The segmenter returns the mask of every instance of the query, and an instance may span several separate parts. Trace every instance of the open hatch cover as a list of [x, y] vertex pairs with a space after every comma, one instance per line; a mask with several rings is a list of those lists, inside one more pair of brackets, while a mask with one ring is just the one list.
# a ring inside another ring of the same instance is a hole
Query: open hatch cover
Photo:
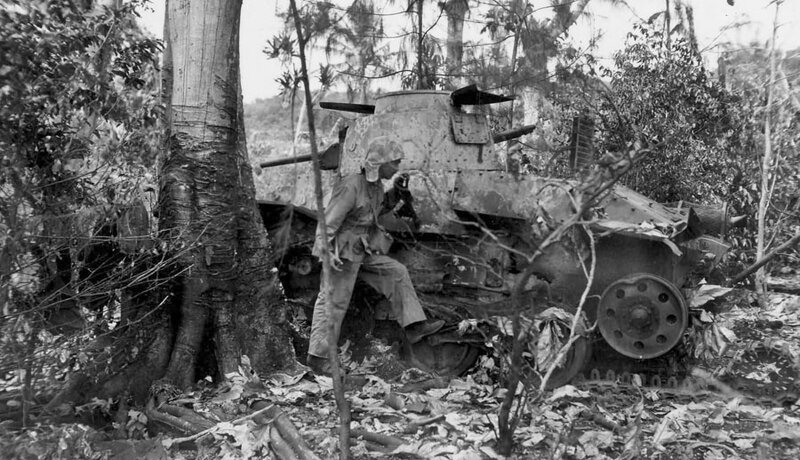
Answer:
[[494, 94], [480, 91], [475, 84], [473, 84], [453, 91], [450, 96], [452, 105], [456, 106], [467, 105], [483, 105], [504, 102], [512, 101], [515, 97]]

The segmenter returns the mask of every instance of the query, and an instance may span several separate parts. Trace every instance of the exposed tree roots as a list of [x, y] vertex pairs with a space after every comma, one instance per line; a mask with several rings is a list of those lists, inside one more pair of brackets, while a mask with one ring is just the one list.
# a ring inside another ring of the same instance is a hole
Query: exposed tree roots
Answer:
[[[273, 455], [281, 460], [320, 460], [318, 456], [314, 453], [289, 418], [280, 408], [273, 404], [265, 401], [256, 401], [251, 408], [253, 412], [233, 420], [222, 422], [231, 425], [238, 425], [250, 420], [261, 426], [270, 425], [270, 429], [265, 432], [269, 439], [269, 446]], [[163, 403], [159, 405], [158, 400], [155, 396], [148, 402], [146, 412], [151, 421], [163, 424], [187, 436], [179, 438], [172, 439], [166, 444], [168, 448], [200, 440], [213, 432], [219, 424], [207, 419], [200, 414], [188, 408]]]

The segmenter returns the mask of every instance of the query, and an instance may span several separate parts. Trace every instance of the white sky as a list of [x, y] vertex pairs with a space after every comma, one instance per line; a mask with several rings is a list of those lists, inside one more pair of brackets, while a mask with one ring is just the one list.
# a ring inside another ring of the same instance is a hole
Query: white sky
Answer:
[[[755, 41], [762, 44], [771, 36], [774, 10], [771, 0], [735, 0], [735, 5], [730, 7], [725, 0], [689, 0], [694, 10], [694, 19], [699, 45], [709, 63], [713, 68], [720, 44], [727, 43], [743, 46]], [[262, 52], [268, 39], [280, 32], [284, 25], [275, 12], [288, 9], [288, 0], [243, 0], [240, 45], [243, 94], [245, 102], [277, 95], [280, 87], [274, 81], [281, 73], [279, 62], [267, 58]], [[600, 58], [609, 57], [624, 44], [625, 37], [634, 23], [664, 8], [665, 0], [627, 0], [631, 7], [610, 7], [606, 1], [592, 0], [587, 8], [591, 15], [582, 20], [569, 32], [576, 42], [585, 40], [598, 30], [604, 34], [596, 53]], [[786, 50], [800, 48], [800, 0], [784, 0], [779, 18], [778, 45]], [[151, 11], [141, 11], [143, 25], [158, 37], [163, 34], [164, 0], [151, 0]], [[387, 4], [383, 11], [397, 11], [402, 10], [404, 2], [398, 1], [388, 5], [388, 0], [376, 0], [376, 5]], [[465, 33], [465, 40], [477, 39], [474, 31]], [[747, 23], [742, 27], [732, 28], [736, 23]], [[472, 19], [482, 19], [473, 15]], [[312, 68], [318, 67], [312, 63]]]

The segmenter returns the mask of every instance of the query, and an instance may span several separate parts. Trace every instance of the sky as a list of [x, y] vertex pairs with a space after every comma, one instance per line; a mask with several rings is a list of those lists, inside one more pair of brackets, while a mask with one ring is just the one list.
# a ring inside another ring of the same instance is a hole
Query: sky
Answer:
[[[745, 46], [753, 42], [764, 44], [771, 36], [775, 9], [772, 0], [735, 0], [733, 7], [724, 0], [688, 0], [694, 10], [694, 20], [699, 45], [710, 67], [714, 67], [723, 43], [732, 43], [738, 46]], [[240, 49], [243, 95], [245, 102], [277, 95], [280, 89], [275, 80], [281, 72], [278, 62], [267, 58], [262, 52], [269, 38], [280, 32], [285, 24], [277, 16], [276, 12], [288, 9], [288, 0], [243, 0], [240, 33]], [[664, 8], [665, 0], [628, 0], [629, 7], [610, 7], [606, 1], [590, 0], [587, 9], [588, 14], [570, 29], [570, 35], [578, 44], [588, 42], [589, 38], [600, 31], [602, 36], [595, 54], [601, 58], [610, 58], [614, 52], [623, 47], [626, 34], [631, 30], [634, 23]], [[779, 17], [778, 46], [784, 49], [800, 49], [800, 0], [784, 0]], [[163, 34], [164, 0], [151, 0], [150, 9], [141, 12], [142, 25], [159, 38]], [[395, 0], [390, 6], [388, 0], [375, 0], [376, 5], [386, 4], [384, 11], [398, 11], [404, 2]], [[478, 31], [466, 31], [464, 40], [468, 40]], [[737, 24], [744, 24], [739, 27], [733, 28]]]

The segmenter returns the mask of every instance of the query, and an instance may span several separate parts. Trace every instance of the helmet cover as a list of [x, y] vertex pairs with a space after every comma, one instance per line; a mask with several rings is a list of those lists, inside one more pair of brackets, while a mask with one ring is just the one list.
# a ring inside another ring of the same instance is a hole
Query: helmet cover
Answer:
[[367, 148], [367, 152], [363, 167], [365, 171], [367, 182], [375, 182], [379, 180], [379, 169], [382, 164], [404, 158], [403, 150], [399, 143], [390, 139], [386, 136], [378, 136], [370, 141]]

